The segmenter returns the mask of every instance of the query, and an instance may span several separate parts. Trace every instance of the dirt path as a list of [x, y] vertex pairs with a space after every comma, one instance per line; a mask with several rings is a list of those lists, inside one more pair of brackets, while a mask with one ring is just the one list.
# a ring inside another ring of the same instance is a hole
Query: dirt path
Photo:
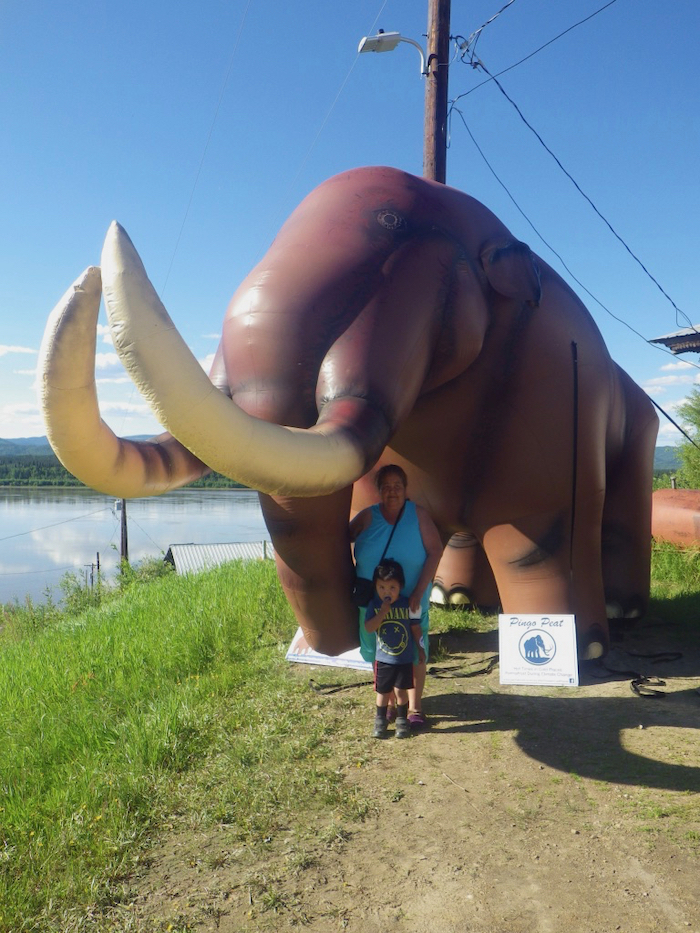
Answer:
[[666, 679], [664, 698], [642, 699], [630, 690], [630, 677], [586, 675], [579, 689], [500, 686], [497, 670], [471, 677], [494, 654], [494, 634], [444, 637], [447, 658], [429, 681], [426, 703], [432, 728], [406, 742], [370, 740], [370, 687], [329, 696], [322, 702], [344, 705], [357, 736], [339, 756], [338, 766], [370, 805], [363, 821], [333, 823], [309, 816], [301, 846], [297, 826], [255, 851], [231, 846], [224, 829], [168, 839], [139, 883], [132, 914], [149, 922], [148, 930], [219, 930], [228, 933], [286, 930], [422, 933], [653, 933], [700, 932], [700, 693], [700, 653], [695, 646], [677, 645], [667, 630], [632, 635], [609, 657], [610, 666], [650, 665], [626, 652], [682, 649], [683, 658], [658, 662], [653, 672]]

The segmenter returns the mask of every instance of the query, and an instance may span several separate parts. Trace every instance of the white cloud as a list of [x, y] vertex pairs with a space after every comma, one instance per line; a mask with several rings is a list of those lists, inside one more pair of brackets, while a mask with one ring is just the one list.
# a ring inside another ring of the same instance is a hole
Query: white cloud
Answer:
[[0, 417], [3, 419], [8, 419], [29, 414], [38, 414], [39, 409], [37, 402], [22, 402], [18, 403], [11, 403], [0, 406]]
[[111, 402], [100, 402], [100, 411], [103, 413], [120, 414], [127, 414], [150, 415], [151, 411], [148, 405], [144, 402], [131, 402], [113, 401]]
[[211, 333], [202, 335], [203, 340], [204, 339], [208, 339], [215, 340], [219, 341], [221, 337], [221, 333]]
[[685, 369], [698, 368], [693, 364], [686, 361], [675, 361], [677, 362], [668, 363], [660, 367], [662, 371], [681, 370]]
[[696, 378], [691, 374], [686, 375], [679, 375], [657, 376], [650, 379], [644, 383], [643, 388], [648, 394], [662, 392], [671, 387], [677, 386], [692, 385]]
[[205, 371], [209, 373], [216, 353], [211, 353], [199, 361], [200, 364]]
[[121, 375], [123, 376], [107, 377], [102, 377], [96, 378], [96, 385], [115, 384], [130, 384], [132, 379], [127, 375]]
[[102, 342], [108, 345], [113, 346], [113, 339], [110, 327], [107, 325], [97, 324], [97, 335], [102, 338]]
[[37, 350], [30, 348], [13, 345], [4, 345], [0, 344], [0, 357], [13, 353], [28, 354], [36, 355]]
[[98, 369], [109, 369], [108, 368], [121, 365], [118, 355], [115, 353], [97, 353], [95, 359], [95, 368]]
[[683, 437], [676, 427], [665, 419], [662, 418], [657, 439], [657, 444], [661, 446], [678, 443], [677, 442], [683, 440]]

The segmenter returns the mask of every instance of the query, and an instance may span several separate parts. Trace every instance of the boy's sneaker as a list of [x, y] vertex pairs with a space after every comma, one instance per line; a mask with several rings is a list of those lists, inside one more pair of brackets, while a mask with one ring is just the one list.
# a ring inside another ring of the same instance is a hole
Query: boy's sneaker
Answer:
[[408, 720], [405, 716], [397, 716], [395, 723], [395, 734], [396, 738], [401, 739], [410, 737], [411, 733], [411, 729]]
[[387, 730], [388, 724], [386, 718], [378, 716], [375, 716], [374, 727], [372, 735], [375, 738], [382, 739], [387, 737]]

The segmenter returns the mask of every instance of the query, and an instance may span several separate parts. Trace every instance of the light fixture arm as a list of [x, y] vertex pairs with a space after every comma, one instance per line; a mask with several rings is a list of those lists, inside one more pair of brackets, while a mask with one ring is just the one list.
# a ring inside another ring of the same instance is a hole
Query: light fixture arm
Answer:
[[399, 42], [409, 43], [419, 51], [421, 62], [421, 74], [425, 77], [428, 73], [425, 54], [420, 44], [415, 40], [401, 36], [399, 32], [385, 32], [381, 31], [373, 36], [364, 37], [360, 42], [358, 48], [358, 53], [391, 51], [396, 48]]
[[412, 45], [419, 51], [421, 62], [421, 74], [426, 77], [428, 73], [428, 67], [427, 69], [425, 54], [420, 44], [416, 41], [409, 38], [401, 37], [399, 41], [407, 43]]

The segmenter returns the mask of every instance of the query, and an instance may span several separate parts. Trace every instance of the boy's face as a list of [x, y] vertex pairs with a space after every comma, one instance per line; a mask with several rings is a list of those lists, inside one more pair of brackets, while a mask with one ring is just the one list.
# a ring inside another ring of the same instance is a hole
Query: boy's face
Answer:
[[382, 602], [389, 601], [392, 605], [399, 598], [401, 587], [397, 580], [392, 579], [388, 580], [376, 580], [376, 591], [377, 595]]

